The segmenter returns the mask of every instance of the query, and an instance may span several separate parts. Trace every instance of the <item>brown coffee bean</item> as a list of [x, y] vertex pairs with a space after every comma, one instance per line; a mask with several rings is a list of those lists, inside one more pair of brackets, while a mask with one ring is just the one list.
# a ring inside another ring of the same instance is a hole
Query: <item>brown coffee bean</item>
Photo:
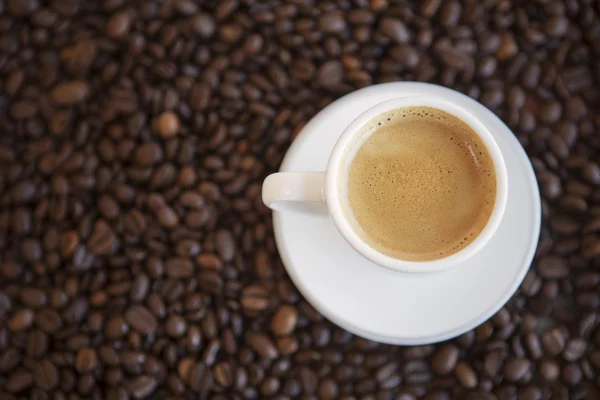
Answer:
[[214, 18], [210, 15], [206, 13], [199, 13], [192, 17], [189, 22], [192, 30], [204, 38], [208, 38], [214, 35], [216, 30], [216, 26]]
[[538, 271], [541, 277], [547, 279], [558, 279], [563, 278], [567, 276], [569, 272], [568, 266], [566, 260], [558, 257], [546, 257], [542, 258], [538, 264]]
[[319, 27], [323, 32], [328, 33], [339, 33], [343, 32], [346, 28], [346, 23], [343, 12], [339, 11], [332, 11], [322, 14], [319, 18]]
[[265, 359], [270, 360], [275, 359], [279, 353], [273, 342], [266, 335], [258, 333], [249, 332], [246, 336], [246, 341], [251, 348], [253, 350], [261, 357]]
[[129, 31], [132, 20], [130, 12], [126, 10], [115, 13], [108, 20], [106, 27], [106, 34], [110, 37], [114, 39], [118, 39], [124, 37]]
[[435, 353], [432, 359], [432, 368], [437, 374], [441, 375], [445, 375], [450, 373], [455, 367], [459, 355], [459, 351], [457, 347], [453, 345], [444, 345]]
[[157, 122], [158, 124], [158, 130], [160, 134], [163, 138], [169, 138], [174, 136], [178, 134], [180, 127], [180, 122], [178, 117], [175, 113], [170, 111], [166, 111], [160, 115]]
[[569, 385], [573, 386], [577, 384], [581, 381], [582, 377], [582, 372], [580, 367], [576, 364], [571, 363], [563, 368], [561, 376], [563, 381]]
[[179, 218], [177, 214], [174, 210], [166, 206], [159, 209], [156, 213], [156, 217], [160, 225], [166, 228], [172, 228], [176, 226], [179, 222]]
[[83, 373], [92, 371], [95, 367], [97, 363], [97, 357], [95, 349], [89, 348], [82, 348], [78, 353], [75, 362], [75, 366], [78, 372]]
[[134, 379], [128, 386], [127, 391], [133, 398], [138, 399], [146, 398], [153, 393], [158, 383], [155, 378], [143, 375]]
[[582, 170], [582, 177], [588, 182], [596, 185], [600, 183], [600, 168], [597, 163], [590, 162], [585, 165]]
[[187, 378], [187, 382], [189, 386], [193, 391], [203, 393], [208, 393], [213, 385], [213, 379], [212, 374], [210, 370], [205, 364], [197, 363], [190, 368]]
[[63, 257], [69, 257], [73, 255], [76, 249], [80, 242], [79, 234], [75, 231], [69, 231], [62, 234], [60, 240], [60, 251]]
[[131, 286], [130, 296], [133, 301], [142, 301], [148, 294], [149, 289], [150, 285], [150, 280], [148, 276], [144, 274], [141, 274], [136, 277], [133, 282]]
[[532, 358], [537, 359], [541, 358], [543, 355], [543, 351], [539, 336], [532, 332], [528, 332], [525, 337], [525, 343], [530, 354]]
[[546, 21], [544, 28], [545, 31], [548, 35], [558, 37], [563, 36], [567, 32], [569, 21], [568, 23], [568, 19], [561, 16], [553, 17]]
[[108, 319], [106, 324], [104, 330], [105, 335], [110, 338], [113, 339], [121, 338], [129, 332], [129, 326], [127, 322], [126, 322], [124, 318], [119, 316], [120, 317], [115, 317]]
[[557, 355], [563, 351], [565, 344], [565, 338], [562, 332], [558, 329], [553, 329], [543, 333], [541, 337], [543, 346], [545, 351], [552, 355]]
[[469, 365], [464, 362], [459, 362], [455, 368], [455, 374], [457, 378], [461, 385], [467, 388], [473, 388], [477, 386], [478, 382], [477, 376], [474, 370]]
[[152, 166], [162, 161], [164, 156], [163, 150], [157, 143], [153, 142], [149, 142], [141, 145], [136, 148], [134, 154], [134, 160], [137, 165], [147, 167]]
[[530, 361], [526, 359], [522, 358], [514, 358], [506, 361], [503, 369], [504, 375], [508, 380], [513, 381], [518, 381], [524, 378], [530, 370]]
[[54, 364], [48, 359], [44, 359], [37, 363], [35, 365], [33, 369], [33, 379], [36, 385], [43, 390], [47, 390], [46, 391], [54, 389], [58, 385], [59, 379], [59, 374], [58, 370]]
[[497, 351], [494, 351], [485, 356], [483, 368], [485, 373], [490, 377], [496, 376], [502, 367], [503, 359], [504, 358], [501, 352]]
[[17, 311], [7, 322], [7, 326], [10, 330], [15, 332], [27, 330], [30, 326], [31, 327], [34, 321], [35, 315], [33, 311], [28, 309], [23, 309]]
[[83, 81], [70, 81], [57, 84], [50, 93], [50, 99], [58, 105], [74, 105], [83, 101], [90, 95], [90, 89], [87, 83]]
[[279, 308], [273, 317], [271, 323], [271, 330], [278, 336], [284, 336], [288, 335], [293, 332], [297, 323], [297, 311], [293, 306], [284, 305]]
[[35, 318], [35, 322], [37, 325], [43, 332], [51, 334], [57, 331], [62, 327], [63, 323], [60, 315], [54, 310], [46, 308], [41, 310], [36, 313]]
[[562, 192], [562, 187], [559, 178], [555, 175], [549, 172], [541, 172], [538, 174], [538, 178], [540, 185], [540, 189], [542, 194], [549, 199], [554, 199], [560, 196]]
[[69, 323], [78, 323], [82, 321], [87, 314], [89, 307], [88, 301], [84, 298], [79, 297], [75, 299], [64, 311], [64, 320]]
[[540, 374], [543, 379], [550, 382], [555, 380], [559, 377], [560, 373], [560, 369], [557, 363], [553, 361], [549, 360], [543, 360], [540, 364]]
[[0, 355], [0, 371], [5, 372], [11, 371], [18, 365], [21, 360], [21, 355], [18, 350], [14, 349], [5, 349]]
[[165, 330], [168, 335], [172, 337], [179, 337], [186, 333], [187, 328], [187, 324], [184, 318], [180, 316], [176, 315], [170, 315], [166, 321]]
[[34, 262], [39, 262], [42, 258], [43, 252], [40, 241], [32, 238], [28, 238], [23, 240], [21, 247], [21, 256], [25, 261], [33, 263]]
[[71, 73], [75, 75], [86, 73], [96, 58], [97, 52], [97, 46], [95, 42], [90, 40], [83, 40], [71, 46], [64, 48], [61, 52], [61, 57], [66, 65], [66, 69]]
[[117, 244], [116, 241], [117, 239], [109, 224], [103, 220], [99, 220], [94, 226], [93, 231], [87, 242], [87, 246], [92, 253], [96, 255], [104, 255], [110, 253], [114, 248]]
[[438, 10], [441, 4], [441, 0], [427, 0], [422, 2], [420, 8], [420, 12], [423, 17], [430, 18], [434, 16]]
[[319, 85], [325, 88], [330, 88], [334, 87], [342, 82], [344, 75], [344, 70], [342, 64], [337, 61], [333, 60], [327, 62], [323, 64], [317, 69], [316, 76], [316, 80]]
[[500, 39], [500, 43], [498, 49], [496, 53], [497, 58], [501, 61], [505, 61], [514, 57], [518, 52], [518, 48], [517, 43], [514, 37], [511, 33], [505, 32], [507, 33], [502, 34]]
[[[5, 262], [0, 266], [0, 271], [2, 275], [6, 278], [13, 278], [11, 279], [18, 278], [22, 274], [23, 270], [22, 266], [12, 261], [9, 260]], [[1, 299], [2, 309], [5, 314], [11, 307], [11, 302], [7, 295], [3, 293], [0, 293], [2, 295]]]
[[268, 304], [268, 293], [264, 287], [260, 285], [255, 285], [246, 287], [242, 293], [241, 302], [242, 307], [248, 312], [256, 312], [264, 310]]
[[203, 271], [198, 274], [198, 279], [200, 287], [205, 291], [209, 293], [216, 294], [221, 292], [223, 285], [223, 281], [219, 274], [213, 271]]
[[6, 4], [6, 8], [8, 13], [13, 16], [18, 17], [22, 17], [30, 15], [34, 13], [40, 7], [39, 1], [35, 0], [18, 1], [16, 0], [9, 0]]
[[39, 330], [34, 330], [27, 335], [26, 352], [27, 355], [32, 358], [38, 358], [44, 356], [48, 348], [48, 336], [43, 332]]
[[9, 111], [9, 115], [16, 120], [23, 120], [31, 118], [37, 113], [37, 107], [35, 103], [27, 101], [19, 101], [14, 103], [11, 107]]
[[140, 305], [136, 305], [131, 307], [125, 311], [124, 317], [126, 322], [134, 329], [140, 333], [146, 335], [154, 332], [157, 326], [157, 322], [155, 318], [146, 307]]
[[288, 337], [284, 337], [277, 340], [277, 348], [279, 349], [280, 353], [286, 355], [295, 353], [298, 349], [298, 345], [297, 341], [293, 338]]
[[102, 196], [98, 201], [98, 207], [101, 213], [104, 217], [108, 219], [112, 219], [116, 218], [119, 214], [119, 206], [117, 202], [113, 198], [109, 196]]
[[582, 244], [581, 253], [585, 260], [592, 260], [600, 255], [600, 238], [596, 235], [585, 236]]
[[46, 305], [47, 301], [47, 297], [45, 293], [41, 290], [36, 288], [22, 288], [20, 292], [20, 298], [22, 303], [29, 307], [36, 308], [40, 308]]
[[567, 340], [565, 348], [563, 352], [563, 358], [567, 361], [571, 362], [579, 360], [585, 352], [587, 347], [587, 343], [582, 339], [572, 339], [568, 341]]
[[235, 240], [231, 232], [224, 230], [217, 231], [216, 238], [215, 237], [217, 251], [223, 260], [227, 262], [232, 260], [235, 255], [236, 247]]
[[27, 389], [32, 386], [33, 382], [33, 377], [32, 373], [27, 370], [23, 369], [18, 369], [9, 375], [4, 386], [8, 393], [18, 393], [23, 391]]
[[387, 17], [385, 17], [380, 20], [379, 26], [379, 30], [386, 36], [398, 43], [405, 43], [409, 41], [411, 37], [410, 32], [406, 27], [402, 21], [398, 19]]
[[215, 381], [219, 384], [224, 387], [228, 387], [232, 385], [233, 381], [233, 369], [230, 363], [226, 362], [223, 362], [216, 365], [214, 369], [214, 373]]
[[324, 347], [329, 343], [331, 334], [329, 329], [325, 324], [320, 324], [315, 326], [312, 330], [312, 334], [313, 340], [314, 345], [318, 347]]
[[187, 278], [191, 277], [194, 271], [194, 267], [192, 263], [189, 259], [181, 257], [175, 257], [167, 260], [165, 264], [165, 271], [168, 276], [174, 278]]

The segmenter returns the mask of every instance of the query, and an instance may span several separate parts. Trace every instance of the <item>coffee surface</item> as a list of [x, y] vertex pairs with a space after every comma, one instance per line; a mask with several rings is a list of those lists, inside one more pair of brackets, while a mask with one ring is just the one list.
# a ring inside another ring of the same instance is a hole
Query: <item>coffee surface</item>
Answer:
[[485, 227], [493, 209], [496, 192], [496, 179], [492, 160], [483, 142], [469, 126], [456, 117], [437, 109], [426, 107], [413, 107], [395, 110], [378, 116], [364, 128], [374, 130], [362, 145], [351, 162], [348, 179], [348, 192], [350, 207], [358, 225], [360, 234], [366, 242], [384, 254], [407, 261], [427, 261], [442, 258], [459, 251], [471, 243]]

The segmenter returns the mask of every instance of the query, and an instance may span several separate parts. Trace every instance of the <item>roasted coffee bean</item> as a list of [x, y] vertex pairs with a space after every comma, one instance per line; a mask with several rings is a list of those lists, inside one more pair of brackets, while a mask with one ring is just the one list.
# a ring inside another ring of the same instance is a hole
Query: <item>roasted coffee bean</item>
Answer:
[[148, 276], [144, 274], [141, 274], [136, 277], [131, 285], [131, 289], [130, 296], [133, 301], [141, 301], [146, 298], [148, 293], [150, 284], [150, 280]]
[[127, 391], [133, 398], [138, 399], [146, 398], [153, 393], [157, 385], [157, 381], [154, 378], [144, 375], [138, 377], [131, 381], [127, 389]]
[[438, 374], [442, 375], [449, 374], [455, 367], [459, 355], [459, 351], [457, 347], [453, 345], [448, 344], [441, 347], [434, 355], [432, 361], [432, 367], [434, 371]]
[[231, 261], [235, 255], [235, 246], [236, 248], [235, 240], [231, 232], [225, 230], [221, 230], [216, 233], [215, 242], [216, 248], [219, 254], [224, 261]]
[[582, 377], [582, 372], [580, 367], [576, 364], [571, 363], [566, 365], [563, 369], [561, 375], [563, 381], [569, 385], [573, 386], [577, 384], [581, 381]]
[[585, 352], [587, 347], [587, 343], [582, 339], [572, 339], [568, 341], [567, 340], [565, 348], [563, 352], [563, 356], [566, 361], [572, 362], [578, 360], [582, 357]]
[[28, 309], [23, 309], [16, 312], [7, 322], [7, 326], [10, 330], [15, 332], [27, 330], [34, 322], [35, 315], [33, 311]]
[[215, 365], [214, 373], [215, 381], [224, 387], [228, 387], [232, 385], [233, 381], [233, 369], [230, 363], [226, 362]]
[[273, 359], [277, 357], [279, 353], [276, 347], [269, 337], [263, 334], [250, 332], [246, 334], [246, 340], [249, 346], [260, 355], [263, 359]]
[[15, 349], [6, 349], [0, 356], [0, 371], [7, 372], [13, 370], [19, 363], [21, 359], [21, 354]]
[[189, 371], [186, 382], [193, 391], [202, 394], [206, 395], [207, 392], [209, 392], [213, 384], [213, 378], [210, 369], [206, 366], [199, 363], [192, 366]]
[[27, 389], [32, 386], [34, 381], [33, 374], [29, 371], [23, 368], [20, 368], [15, 371], [6, 377], [6, 382], [4, 386], [8, 393], [18, 393], [23, 391]]
[[168, 335], [172, 337], [179, 337], [185, 334], [187, 328], [187, 324], [184, 318], [180, 316], [176, 315], [172, 315], [167, 318], [165, 325], [165, 330]]
[[39, 362], [40, 363], [36, 363], [33, 369], [33, 378], [36, 385], [40, 388], [44, 390], [50, 390], [56, 387], [58, 383], [59, 379], [59, 373], [55, 365], [50, 361], [50, 360], [46, 359]]
[[134, 329], [142, 334], [148, 334], [152, 332], [156, 329], [157, 323], [155, 318], [146, 307], [138, 305], [132, 307], [125, 311], [124, 317], [126, 322]]
[[170, 111], [166, 111], [159, 116], [157, 123], [159, 132], [161, 136], [165, 138], [169, 138], [174, 136], [178, 133], [180, 128], [180, 124], [178, 116], [174, 112]]
[[263, 310], [267, 307], [268, 303], [268, 293], [265, 288], [260, 285], [255, 285], [246, 287], [242, 293], [241, 304], [244, 309], [249, 312], [258, 312]]
[[518, 381], [524, 378], [530, 370], [530, 361], [526, 359], [522, 358], [515, 358], [507, 360], [504, 366], [504, 375], [508, 380], [513, 381]]
[[560, 329], [555, 328], [549, 331], [543, 333], [541, 337], [543, 346], [546, 352], [547, 352], [551, 355], [557, 355], [563, 351], [565, 344], [565, 339], [564, 335]]
[[538, 272], [541, 277], [547, 279], [556, 279], [563, 278], [568, 275], [569, 271], [568, 266], [566, 260], [558, 257], [553, 257], [552, 256], [548, 257], [542, 258], [538, 264]]
[[463, 362], [459, 362], [455, 368], [455, 374], [458, 380], [464, 387], [469, 388], [473, 388], [477, 386], [478, 382], [477, 376], [475, 372], [472, 367], [467, 364]]
[[58, 84], [52, 89], [49, 96], [51, 101], [52, 101], [59, 105], [73, 105], [83, 101], [90, 94], [90, 88], [88, 83], [83, 81], [66, 81]]
[[409, 41], [411, 36], [410, 32], [402, 21], [398, 19], [388, 17], [384, 17], [380, 22], [379, 29], [383, 34], [391, 39], [396, 42], [400, 43], [404, 43]]
[[87, 348], [82, 348], [77, 354], [75, 362], [75, 366], [78, 372], [83, 373], [92, 371], [95, 367], [97, 363], [97, 357], [95, 349]]
[[50, 334], [55, 332], [61, 328], [63, 324], [60, 314], [56, 311], [52, 309], [47, 308], [41, 310], [36, 313], [35, 317], [35, 321], [37, 325], [42, 331]]
[[39, 330], [33, 330], [27, 335], [26, 352], [29, 357], [34, 358], [38, 358], [44, 355], [48, 348], [48, 336], [43, 332]]
[[277, 310], [271, 322], [271, 328], [274, 333], [279, 336], [283, 336], [288, 335], [292, 333], [297, 323], [297, 311], [293, 306], [284, 305]]
[[126, 11], [121, 11], [114, 14], [109, 18], [106, 27], [106, 34], [110, 37], [116, 39], [124, 37], [128, 33], [132, 20], [130, 11], [125, 10]]
[[166, 267], [165, 271], [168, 276], [174, 278], [188, 278], [192, 276], [194, 269], [192, 261], [186, 258], [180, 257], [173, 257], [166, 261], [165, 266]]
[[88, 240], [87, 245], [89, 249], [93, 254], [98, 255], [102, 255], [107, 254], [112, 251], [117, 239], [114, 233], [109, 225], [106, 221], [101, 220], [95, 223], [91, 236]]

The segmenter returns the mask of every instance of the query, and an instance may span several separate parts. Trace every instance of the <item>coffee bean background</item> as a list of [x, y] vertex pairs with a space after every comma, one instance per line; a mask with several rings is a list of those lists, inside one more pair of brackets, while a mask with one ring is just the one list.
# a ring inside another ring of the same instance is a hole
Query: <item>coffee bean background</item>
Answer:
[[[600, 399], [600, 113], [600, 5], [594, 0], [420, 0], [277, 0], [262, 2], [251, 0], [103, 0], [0, 0], [0, 399], [376, 399]], [[317, 111], [346, 93], [375, 83], [410, 80], [432, 82], [456, 89], [482, 102], [508, 124], [525, 148], [534, 166], [542, 194], [543, 226], [535, 260], [520, 289], [503, 309], [476, 329], [445, 343], [414, 347], [396, 347], [363, 340], [329, 323], [300, 296], [285, 272], [274, 243], [271, 214], [260, 198], [263, 177], [276, 171], [293, 138]]]

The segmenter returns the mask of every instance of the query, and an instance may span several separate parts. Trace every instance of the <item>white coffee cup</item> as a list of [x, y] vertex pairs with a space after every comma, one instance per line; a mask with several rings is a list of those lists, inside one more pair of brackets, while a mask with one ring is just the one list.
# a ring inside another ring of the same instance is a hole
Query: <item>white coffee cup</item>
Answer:
[[[276, 211], [290, 211], [292, 203], [303, 202], [324, 203], [337, 229], [347, 242], [359, 253], [376, 264], [395, 271], [413, 273], [429, 273], [444, 270], [457, 265], [480, 251], [493, 235], [500, 224], [505, 210], [508, 192], [508, 183], [506, 167], [501, 151], [487, 127], [471, 113], [467, 110], [441, 98], [423, 95], [397, 98], [380, 103], [368, 109], [358, 116], [344, 131], [334, 146], [325, 172], [282, 172], [269, 175], [263, 183], [262, 197], [265, 204]], [[446, 257], [430, 261], [408, 261], [394, 258], [380, 252], [369, 245], [359, 236], [348, 217], [352, 213], [347, 196], [340, 188], [347, 178], [352, 158], [347, 155], [366, 139], [363, 126], [379, 115], [395, 109], [420, 106], [432, 107], [448, 113], [460, 119], [476, 132], [486, 147], [494, 164], [496, 180], [496, 195], [494, 207], [487, 224], [477, 237], [467, 246], [459, 251]]]

